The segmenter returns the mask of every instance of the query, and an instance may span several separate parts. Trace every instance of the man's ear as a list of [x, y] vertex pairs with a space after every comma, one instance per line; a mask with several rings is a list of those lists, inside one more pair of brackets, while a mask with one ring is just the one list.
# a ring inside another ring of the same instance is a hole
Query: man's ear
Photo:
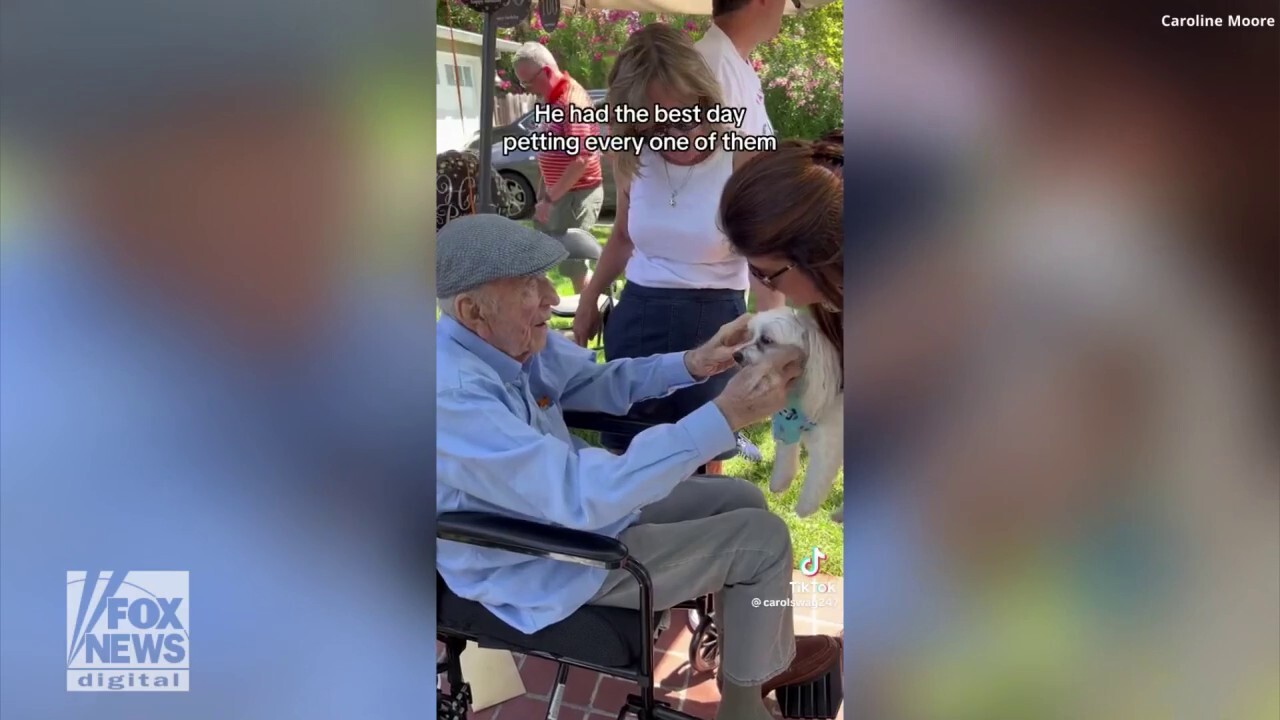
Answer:
[[459, 296], [455, 300], [455, 311], [457, 318], [467, 326], [474, 329], [484, 322], [483, 312], [480, 304], [475, 297], [469, 294], [464, 294]]

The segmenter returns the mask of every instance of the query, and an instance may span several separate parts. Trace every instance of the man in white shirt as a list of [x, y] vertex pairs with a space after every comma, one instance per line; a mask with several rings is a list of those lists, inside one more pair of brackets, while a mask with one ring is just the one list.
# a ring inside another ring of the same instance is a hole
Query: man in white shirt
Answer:
[[[775, 134], [766, 110], [762, 85], [750, 61], [750, 54], [758, 45], [772, 39], [779, 31], [786, 0], [713, 0], [713, 19], [711, 27], [696, 44], [720, 85], [724, 102], [729, 106], [747, 108], [740, 132], [745, 135], [770, 136]], [[757, 312], [783, 307], [786, 296], [763, 286], [753, 276], [750, 281]]]

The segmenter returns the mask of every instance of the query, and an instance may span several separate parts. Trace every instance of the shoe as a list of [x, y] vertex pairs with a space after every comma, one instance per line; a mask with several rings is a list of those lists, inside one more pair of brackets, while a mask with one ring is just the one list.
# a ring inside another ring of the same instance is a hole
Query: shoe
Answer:
[[[761, 690], [763, 696], [767, 696], [778, 688], [787, 685], [801, 684], [815, 680], [830, 672], [833, 665], [843, 660], [843, 642], [841, 633], [840, 639], [827, 636], [804, 636], [796, 638], [796, 654], [791, 666], [781, 674], [763, 684]], [[716, 680], [718, 689], [723, 692], [724, 675], [717, 673]]]
[[759, 448], [748, 440], [744, 435], [740, 433], [736, 435], [736, 442], [739, 450], [739, 454], [751, 462], [758, 463], [762, 461], [763, 456]]
[[828, 636], [819, 635], [796, 637], [796, 655], [790, 667], [782, 673], [762, 685], [762, 696], [767, 696], [781, 686], [803, 684], [817, 679], [829, 673], [841, 661], [843, 654], [842, 640]]

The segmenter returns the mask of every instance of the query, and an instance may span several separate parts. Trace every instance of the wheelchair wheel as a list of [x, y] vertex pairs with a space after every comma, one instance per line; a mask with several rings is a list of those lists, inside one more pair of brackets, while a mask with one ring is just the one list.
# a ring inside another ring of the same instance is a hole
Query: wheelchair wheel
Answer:
[[720, 665], [720, 653], [717, 628], [709, 616], [703, 616], [702, 622], [694, 632], [690, 642], [689, 652], [691, 669], [699, 673], [716, 673]]
[[712, 594], [698, 598], [695, 602], [695, 608], [690, 608], [687, 612], [687, 626], [690, 631], [696, 633], [705, 619], [709, 619], [714, 612], [713, 599]]

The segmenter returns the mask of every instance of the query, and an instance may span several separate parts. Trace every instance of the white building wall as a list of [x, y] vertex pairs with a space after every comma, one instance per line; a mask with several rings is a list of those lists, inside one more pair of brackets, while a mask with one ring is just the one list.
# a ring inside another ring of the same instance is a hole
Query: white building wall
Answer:
[[[471, 140], [479, 128], [481, 82], [481, 58], [469, 55], [438, 50], [436, 68], [436, 132], [437, 152], [463, 149]], [[455, 64], [458, 69], [456, 75], [454, 71]]]

